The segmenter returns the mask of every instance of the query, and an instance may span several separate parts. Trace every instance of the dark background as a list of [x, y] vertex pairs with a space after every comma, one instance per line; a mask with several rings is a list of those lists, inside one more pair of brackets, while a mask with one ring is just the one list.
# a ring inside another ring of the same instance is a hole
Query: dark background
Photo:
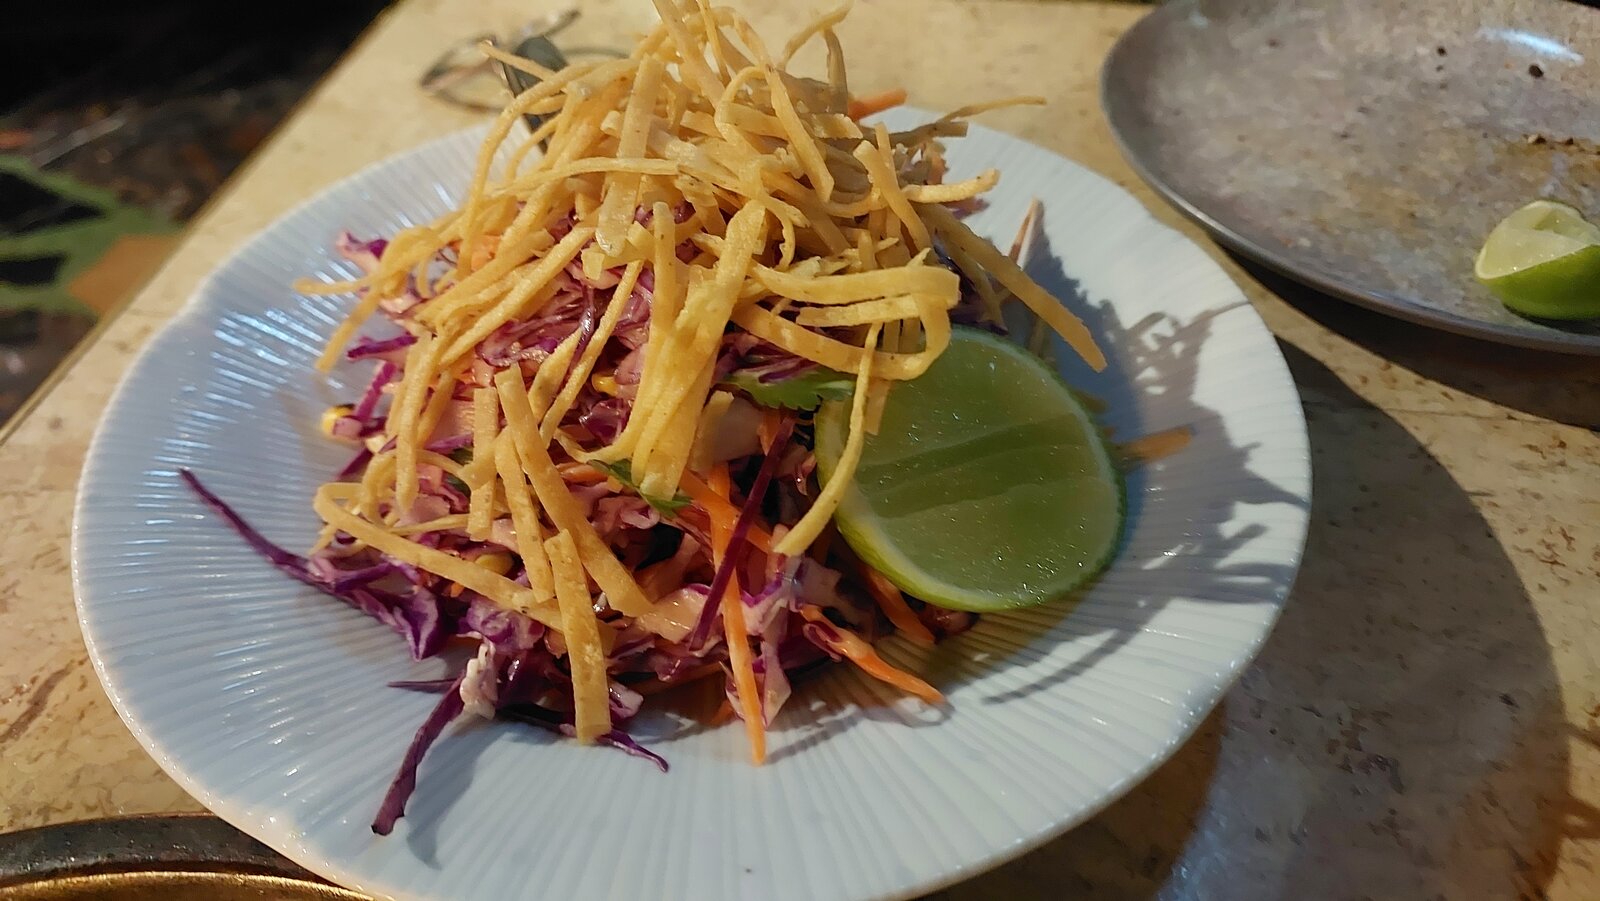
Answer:
[[[68, 177], [76, 185], [109, 190], [121, 204], [151, 213], [174, 229], [193, 216], [385, 8], [389, 0], [283, 1], [244, 4], [166, 0], [115, 4], [48, 0], [7, 5], [0, 46], [7, 74], [0, 82], [0, 153], [27, 170]], [[8, 419], [97, 321], [93, 311], [32, 303], [17, 290], [67, 282], [58, 258], [8, 252], [0, 246], [0, 425]], [[0, 172], [0, 242], [100, 214], [11, 172]]]
[[9, 6], [0, 36], [0, 51], [9, 73], [0, 86], [0, 150], [21, 155], [37, 166], [68, 173], [86, 183], [112, 188], [124, 199], [180, 220], [187, 218], [329, 68], [387, 3], [370, 0], [313, 3], [301, 0], [261, 3], [137, 2], [117, 5], [60, 0]]

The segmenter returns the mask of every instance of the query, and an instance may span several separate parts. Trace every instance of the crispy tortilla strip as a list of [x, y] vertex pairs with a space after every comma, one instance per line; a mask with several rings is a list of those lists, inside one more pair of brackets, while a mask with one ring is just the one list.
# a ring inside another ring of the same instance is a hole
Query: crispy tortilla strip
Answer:
[[644, 595], [631, 574], [594, 530], [583, 509], [570, 493], [537, 429], [535, 417], [519, 372], [513, 368], [496, 373], [495, 383], [507, 421], [507, 432], [512, 436], [525, 473], [532, 484], [545, 513], [559, 529], [572, 533], [585, 568], [606, 595], [612, 608], [629, 615], [639, 615], [650, 609], [651, 603]]
[[575, 541], [569, 532], [561, 531], [545, 543], [545, 550], [553, 569], [561, 623], [560, 629], [566, 645], [574, 698], [574, 726], [577, 739], [583, 743], [592, 743], [611, 730], [606, 655], [601, 642], [600, 632]]
[[[792, 556], [803, 553], [831, 521], [834, 512], [850, 486], [864, 446], [866, 411], [869, 384], [872, 377], [872, 356], [864, 357], [858, 376], [852, 400], [847, 440], [831, 477], [825, 484], [811, 507], [796, 525], [776, 543], [773, 553]], [[869, 329], [865, 345], [870, 348], [876, 345], [881, 326], [875, 323]]]
[[[313, 502], [314, 510], [329, 524], [387, 555], [458, 584], [485, 597], [507, 609], [523, 613], [547, 625], [557, 625], [558, 621], [546, 604], [541, 604], [531, 591], [488, 569], [444, 551], [421, 545], [394, 534], [386, 528], [360, 518], [339, 504], [339, 495], [354, 496], [349, 492], [340, 492], [341, 483], [329, 483], [320, 488]], [[346, 489], [355, 487], [344, 483]]]
[[919, 206], [920, 213], [953, 245], [958, 246], [1057, 332], [1095, 371], [1102, 371], [1106, 364], [1106, 359], [1086, 326], [1057, 300], [1026, 275], [1018, 265], [977, 235], [945, 208], [937, 205]]

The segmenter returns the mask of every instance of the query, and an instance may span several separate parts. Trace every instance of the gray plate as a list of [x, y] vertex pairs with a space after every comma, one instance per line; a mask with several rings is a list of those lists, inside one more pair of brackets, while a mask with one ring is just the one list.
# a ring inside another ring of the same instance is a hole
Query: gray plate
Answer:
[[371, 901], [366, 896], [331, 886], [216, 818], [201, 814], [118, 818], [59, 824], [0, 835], [0, 898], [17, 901], [241, 901]]
[[1236, 251], [1331, 294], [1422, 324], [1511, 344], [1600, 355], [1600, 323], [1548, 323], [1521, 318], [1505, 308], [1471, 276], [1474, 253], [1497, 221], [1529, 200], [1544, 197], [1565, 201], [1594, 216], [1600, 209], [1600, 10], [1552, 0], [1171, 0], [1124, 34], [1104, 64], [1102, 102], [1121, 149], [1142, 177], [1176, 206]]

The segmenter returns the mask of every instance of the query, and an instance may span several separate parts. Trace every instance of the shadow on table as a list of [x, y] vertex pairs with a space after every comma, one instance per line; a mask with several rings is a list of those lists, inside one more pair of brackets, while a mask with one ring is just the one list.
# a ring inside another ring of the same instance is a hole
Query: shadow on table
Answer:
[[1314, 462], [1316, 509], [1296, 590], [1261, 655], [1196, 736], [1153, 776], [1088, 823], [1023, 858], [936, 896], [943, 901], [989, 898], [1187, 899], [1543, 897], [1563, 839], [1600, 833], [1600, 813], [1571, 796], [1565, 716], [1548, 640], [1513, 565], [1466, 493], [1402, 426], [1355, 395], [1319, 363], [1292, 346], [1284, 349], [1306, 400]]
[[1600, 430], [1600, 358], [1515, 347], [1450, 333], [1403, 321], [1324, 294], [1241, 257], [1233, 256], [1235, 262], [1266, 288], [1321, 325], [1395, 365], [1485, 400], [1557, 422]]

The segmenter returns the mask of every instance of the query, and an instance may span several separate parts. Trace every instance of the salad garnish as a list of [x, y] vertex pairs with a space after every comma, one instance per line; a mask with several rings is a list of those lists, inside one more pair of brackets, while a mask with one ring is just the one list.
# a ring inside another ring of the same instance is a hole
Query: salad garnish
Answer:
[[[298, 290], [355, 297], [317, 365], [361, 372], [355, 396], [323, 417], [329, 439], [350, 444], [353, 459], [314, 494], [321, 535], [305, 556], [271, 545], [186, 470], [188, 484], [277, 567], [390, 626], [419, 660], [466, 641], [477, 653], [450, 678], [399, 683], [406, 690], [438, 692], [441, 700], [414, 735], [372, 828], [386, 835], [402, 815], [427, 750], [460, 715], [503, 716], [667, 764], [628, 735], [627, 725], [654, 694], [700, 680], [717, 680], [758, 764], [795, 678], [839, 660], [930, 704], [943, 703], [937, 688], [881, 658], [872, 643], [894, 631], [925, 645], [972, 626], [975, 617], [912, 597], [838, 538], [832, 521], [896, 384], [921, 377], [950, 345], [953, 324], [1003, 332], [1002, 305], [1017, 300], [1098, 370], [1105, 362], [1084, 324], [962, 220], [1000, 176], [996, 170], [951, 182], [941, 142], [965, 134], [970, 115], [1040, 99], [1021, 97], [967, 108], [897, 131], [864, 118], [905, 101], [904, 91], [854, 95], [835, 30], [845, 10], [820, 15], [780, 48], [769, 48], [738, 14], [702, 0], [654, 0], [662, 21], [626, 57], [551, 70], [487, 46], [484, 53], [537, 77], [491, 124], [461, 203], [446, 216], [386, 236], [341, 234], [335, 247], [360, 273], [347, 281], [305, 280]], [[826, 403], [847, 411], [842, 451], [818, 481], [814, 415]], [[813, 40], [826, 51], [825, 77], [792, 73], [789, 61]], [[542, 119], [536, 132], [518, 133], [527, 113]]]

